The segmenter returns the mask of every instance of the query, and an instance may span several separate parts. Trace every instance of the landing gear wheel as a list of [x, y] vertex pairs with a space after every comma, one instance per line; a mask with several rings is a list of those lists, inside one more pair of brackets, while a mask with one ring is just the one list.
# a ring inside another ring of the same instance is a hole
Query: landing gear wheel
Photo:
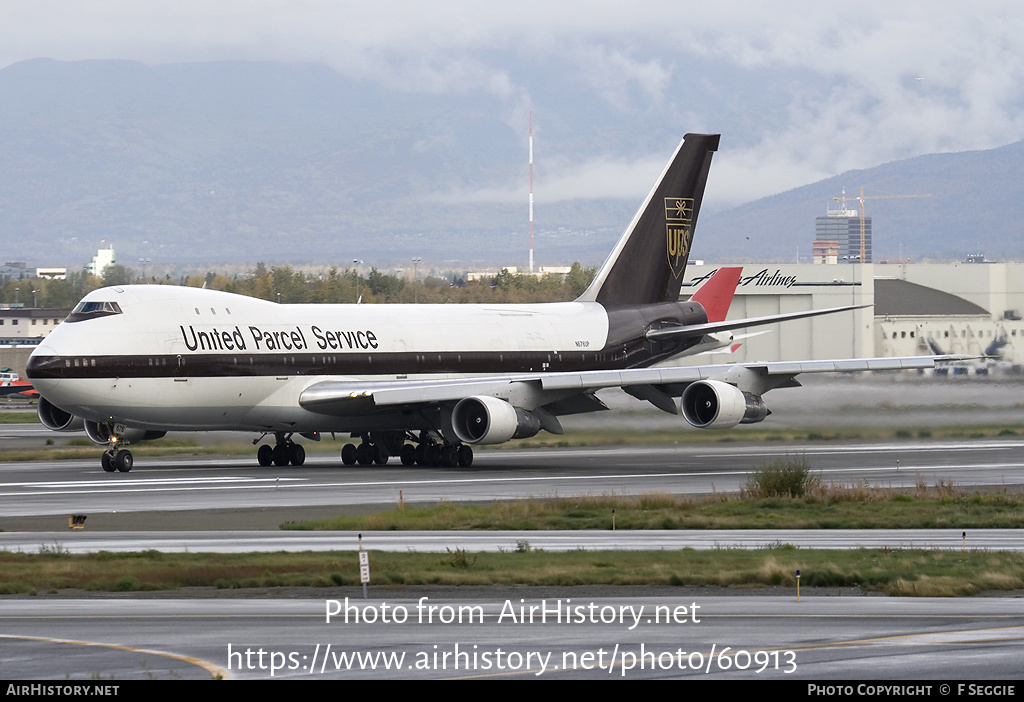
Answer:
[[101, 463], [102, 467], [105, 472], [114, 472], [116, 469], [111, 456], [108, 452], [104, 452], [101, 457]]
[[459, 451], [457, 446], [449, 444], [444, 446], [441, 451], [441, 461], [443, 466], [449, 468], [453, 468], [457, 466], [459, 461], [458, 456]]
[[358, 452], [356, 446], [350, 443], [344, 446], [341, 452], [341, 458], [344, 465], [351, 466], [357, 462], [358, 458]]
[[474, 456], [472, 447], [467, 445], [461, 445], [458, 450], [458, 462], [461, 467], [469, 467], [472, 465]]
[[401, 461], [404, 466], [413, 466], [416, 462], [416, 448], [413, 444], [407, 443], [402, 446], [400, 455]]
[[378, 444], [372, 446], [373, 458], [374, 462], [378, 465], [386, 465], [388, 461], [389, 456], [384, 446]]
[[133, 465], [133, 457], [131, 452], [125, 448], [117, 451], [115, 456], [113, 462], [119, 472], [126, 473], [132, 469]]
[[296, 444], [292, 444], [290, 448], [290, 462], [295, 466], [299, 466], [303, 464], [305, 460], [305, 451], [302, 445]]
[[366, 443], [362, 443], [357, 447], [356, 452], [357, 460], [360, 465], [369, 465], [374, 462], [375, 452], [371, 444]]
[[426, 447], [425, 456], [427, 465], [430, 467], [439, 467], [441, 464], [441, 447], [436, 444], [431, 444]]
[[259, 465], [263, 467], [269, 467], [273, 462], [274, 449], [269, 445], [264, 443], [258, 450], [257, 456]]
[[288, 465], [290, 456], [289, 457], [290, 452], [287, 445], [283, 444], [278, 444], [273, 449], [272, 455], [274, 464], [279, 467], [283, 467]]

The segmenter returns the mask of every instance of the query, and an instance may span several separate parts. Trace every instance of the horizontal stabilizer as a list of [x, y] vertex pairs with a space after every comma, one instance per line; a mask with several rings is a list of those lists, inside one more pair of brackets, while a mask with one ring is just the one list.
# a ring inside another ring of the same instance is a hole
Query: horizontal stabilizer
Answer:
[[859, 309], [872, 306], [864, 304], [789, 313], [742, 319], [691, 325], [653, 329], [646, 333], [646, 339], [657, 340], [701, 336], [712, 333], [775, 323], [785, 321], [805, 318]]

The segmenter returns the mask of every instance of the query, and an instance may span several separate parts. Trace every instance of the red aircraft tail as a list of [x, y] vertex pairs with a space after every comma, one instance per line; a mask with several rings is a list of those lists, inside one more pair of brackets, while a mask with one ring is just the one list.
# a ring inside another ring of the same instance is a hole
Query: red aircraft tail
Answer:
[[709, 322], [717, 322], [724, 321], [730, 307], [743, 267], [723, 267], [718, 269], [706, 283], [693, 295], [691, 299], [701, 304], [707, 314]]

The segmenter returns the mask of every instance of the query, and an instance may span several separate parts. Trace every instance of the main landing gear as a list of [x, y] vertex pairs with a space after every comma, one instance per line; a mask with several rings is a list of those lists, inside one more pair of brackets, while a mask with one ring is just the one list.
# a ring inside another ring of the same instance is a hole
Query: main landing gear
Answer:
[[[386, 465], [391, 456], [398, 455], [405, 466], [453, 467], [471, 467], [474, 458], [472, 447], [461, 443], [440, 442], [425, 432], [415, 435], [410, 432], [389, 432], [362, 434], [360, 444], [348, 443], [342, 448], [341, 458], [344, 465]], [[303, 446], [292, 441], [292, 433], [276, 432], [276, 445], [261, 444], [257, 453], [259, 465], [263, 467], [274, 465], [281, 467], [289, 465], [299, 466], [305, 462], [305, 451]], [[253, 442], [258, 443], [263, 436]]]
[[286, 434], [282, 432], [275, 433], [276, 443], [273, 447], [267, 444], [261, 445], [258, 450], [257, 456], [260, 466], [267, 467], [271, 465], [284, 466], [291, 464], [297, 466], [303, 465], [305, 458], [305, 450], [301, 444], [295, 443], [291, 440], [292, 433]]
[[344, 446], [341, 453], [342, 462], [347, 466], [376, 464], [386, 465], [393, 450], [398, 454], [403, 465], [408, 466], [416, 465], [434, 467], [470, 467], [473, 462], [473, 451], [471, 446], [459, 443], [440, 443], [422, 432], [418, 437], [409, 434], [408, 440], [416, 443], [407, 443], [399, 436], [397, 441], [377, 440], [372, 435], [362, 435], [362, 441], [358, 446], [350, 443]]

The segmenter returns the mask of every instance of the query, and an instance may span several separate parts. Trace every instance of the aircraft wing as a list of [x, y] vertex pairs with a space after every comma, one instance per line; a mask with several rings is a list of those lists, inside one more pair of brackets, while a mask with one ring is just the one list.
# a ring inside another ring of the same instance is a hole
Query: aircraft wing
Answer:
[[868, 305], [855, 305], [796, 312], [741, 319], [663, 328], [650, 330], [646, 334], [646, 338], [652, 340], [671, 338], [699, 336], [717, 332], [763, 325], [858, 309], [872, 306]]
[[334, 416], [350, 416], [456, 402], [471, 396], [490, 396], [505, 399], [519, 406], [542, 407], [597, 390], [618, 387], [672, 414], [680, 413], [670, 398], [679, 397], [687, 386], [698, 381], [720, 381], [736, 387], [743, 392], [758, 395], [778, 387], [800, 385], [793, 379], [800, 373], [927, 369], [941, 363], [966, 360], [964, 355], [927, 356], [707, 365], [688, 367], [662, 367], [526, 374], [413, 381], [341, 380], [320, 381], [309, 386], [299, 396], [299, 404], [307, 410]]

